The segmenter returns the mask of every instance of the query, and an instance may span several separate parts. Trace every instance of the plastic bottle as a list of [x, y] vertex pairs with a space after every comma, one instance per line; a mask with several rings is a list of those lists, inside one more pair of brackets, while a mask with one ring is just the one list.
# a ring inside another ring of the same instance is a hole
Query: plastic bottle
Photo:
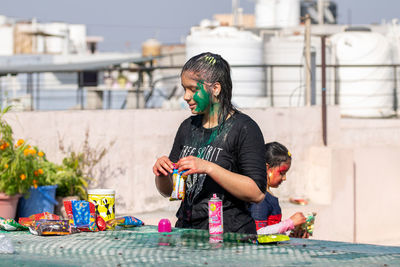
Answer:
[[209, 210], [209, 226], [210, 242], [212, 243], [216, 243], [223, 242], [223, 213], [222, 200], [215, 194], [213, 194], [213, 197], [209, 200], [208, 204]]
[[0, 254], [11, 254], [15, 253], [14, 247], [13, 246], [11, 240], [10, 240], [4, 235], [0, 235]]

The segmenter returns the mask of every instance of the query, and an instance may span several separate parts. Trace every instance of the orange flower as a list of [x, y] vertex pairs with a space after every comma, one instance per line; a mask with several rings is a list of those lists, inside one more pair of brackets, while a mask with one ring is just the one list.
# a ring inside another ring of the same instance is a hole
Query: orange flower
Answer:
[[25, 151], [23, 152], [25, 156], [29, 155], [30, 153], [30, 149], [27, 148], [23, 150]]
[[18, 143], [14, 146], [17, 147], [23, 144], [24, 142], [24, 140], [22, 139], [20, 139], [16, 142]]
[[35, 177], [36, 176], [38, 176], [38, 171], [36, 169], [34, 172]]
[[8, 164], [4, 164], [4, 168], [8, 169], [6, 168], [8, 168]]
[[44, 155], [45, 154], [41, 151], [37, 153], [39, 154], [38, 155], [39, 157], [43, 157]]
[[21, 174], [20, 177], [21, 180], [25, 180], [26, 179], [26, 175], [25, 174]]
[[35, 189], [38, 187], [37, 182], [37, 180], [33, 180], [33, 185]]
[[39, 174], [43, 174], [45, 172], [41, 169], [38, 169]]
[[4, 150], [6, 147], [4, 143], [0, 145], [0, 150]]
[[31, 149], [30, 152], [30, 154], [35, 155], [36, 154], [36, 150], [35, 149]]

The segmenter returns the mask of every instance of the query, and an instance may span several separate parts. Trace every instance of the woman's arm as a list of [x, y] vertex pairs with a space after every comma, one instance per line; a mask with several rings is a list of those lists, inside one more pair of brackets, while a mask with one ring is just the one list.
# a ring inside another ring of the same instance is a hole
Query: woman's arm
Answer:
[[293, 222], [290, 218], [286, 220], [276, 224], [266, 226], [261, 228], [257, 230], [257, 234], [265, 234], [263, 235], [272, 234], [282, 234], [286, 233], [286, 232], [294, 229], [294, 224]]
[[168, 157], [165, 156], [159, 157], [153, 167], [153, 172], [155, 175], [155, 181], [156, 187], [162, 196], [166, 197], [170, 196], [173, 189], [173, 183], [171, 174], [173, 170], [174, 166], [173, 164]]
[[259, 203], [264, 199], [265, 195], [259, 188], [255, 182], [250, 177], [239, 174], [229, 171], [218, 165], [214, 163], [193, 156], [189, 156], [180, 159], [177, 164], [179, 171], [187, 170], [186, 174], [188, 175], [196, 173], [204, 173], [208, 175], [216, 182], [220, 185], [226, 190], [234, 196], [244, 201], [249, 202]]
[[156, 187], [160, 194], [165, 197], [169, 197], [171, 195], [173, 188], [173, 184], [171, 175], [167, 175], [169, 176], [155, 176], [155, 181]]

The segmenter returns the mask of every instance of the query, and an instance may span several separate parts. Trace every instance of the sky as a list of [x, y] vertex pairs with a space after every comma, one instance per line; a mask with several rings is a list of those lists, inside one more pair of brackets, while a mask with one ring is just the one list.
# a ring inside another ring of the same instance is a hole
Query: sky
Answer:
[[[1, 0], [0, 14], [17, 19], [31, 19], [35, 17], [40, 22], [65, 22], [73, 24], [87, 24], [87, 35], [103, 36], [104, 40], [99, 46], [100, 51], [139, 52], [143, 42], [150, 38], [155, 38], [165, 44], [183, 43], [185, 37], [189, 32], [191, 27], [199, 24], [202, 19], [212, 19], [213, 14], [226, 13], [231, 13], [232, 7], [232, 0], [145, 0], [141, 1], [133, 0], [70, 0], [66, 1], [56, 0]], [[395, 18], [400, 18], [400, 0], [334, 0], [338, 8], [338, 23], [343, 24], [362, 24], [379, 23], [383, 20], [389, 21]], [[245, 13], [254, 13], [255, 0], [240, 0], [240, 5]]]

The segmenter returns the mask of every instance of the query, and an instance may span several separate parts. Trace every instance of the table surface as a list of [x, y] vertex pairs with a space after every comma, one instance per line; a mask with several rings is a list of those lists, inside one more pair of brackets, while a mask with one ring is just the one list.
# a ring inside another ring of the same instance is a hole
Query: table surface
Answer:
[[315, 240], [299, 239], [293, 238], [289, 241], [265, 245], [254, 244], [248, 241], [248, 236], [229, 233], [224, 234], [224, 243], [210, 244], [208, 232], [203, 230], [173, 229], [171, 233], [158, 233], [156, 226], [144, 226], [125, 230], [82, 233], [64, 236], [36, 236], [26, 232], [8, 232], [0, 231], [0, 235], [5, 235], [12, 243], [15, 249], [15, 254], [0, 254], [0, 266], [127, 266], [131, 265], [168, 266], [197, 266], [201, 265], [214, 266], [245, 266], [249, 264], [253, 266], [394, 266], [400, 266], [400, 247], [380, 246], [374, 245]]

